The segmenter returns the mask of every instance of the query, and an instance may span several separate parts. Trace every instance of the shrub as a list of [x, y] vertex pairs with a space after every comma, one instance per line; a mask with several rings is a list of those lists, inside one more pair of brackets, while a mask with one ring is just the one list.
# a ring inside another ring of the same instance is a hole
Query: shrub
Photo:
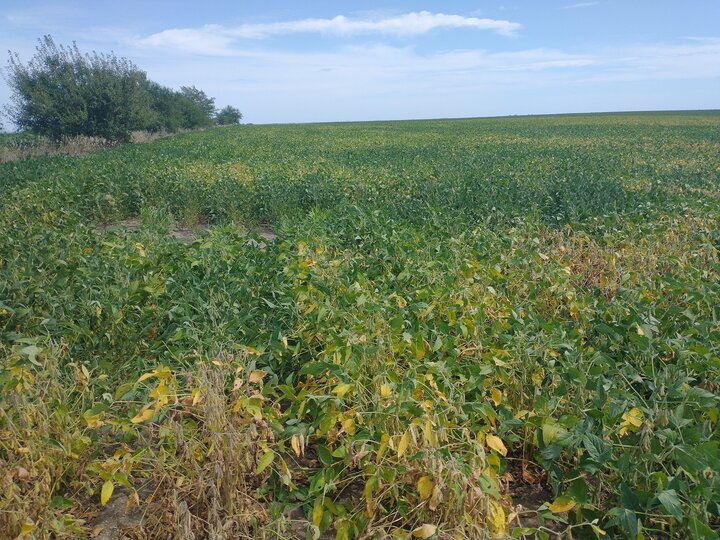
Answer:
[[184, 87], [178, 92], [148, 80], [146, 74], [127, 59], [95, 52], [88, 54], [81, 53], [75, 44], [68, 47], [56, 45], [51, 36], [45, 35], [39, 42], [35, 55], [27, 65], [21, 63], [18, 54], [10, 54], [6, 78], [12, 93], [12, 104], [5, 109], [9, 118], [19, 128], [59, 141], [64, 138], [82, 136], [101, 137], [108, 140], [129, 141], [133, 131], [143, 130], [158, 131], [176, 131], [180, 128], [192, 129], [213, 124], [214, 100], [195, 87]]
[[232, 106], [228, 105], [219, 111], [215, 117], [217, 124], [222, 125], [239, 124], [243, 116], [241, 112], [236, 108]]
[[187, 87], [183, 86], [179, 92], [181, 109], [183, 116], [184, 127], [188, 128], [203, 127], [209, 126], [213, 123], [212, 119], [215, 112], [214, 99], [207, 96], [203, 91], [198, 89], [193, 86]]
[[50, 36], [43, 36], [32, 59], [26, 66], [21, 63], [17, 54], [12, 54], [9, 61], [7, 80], [13, 94], [8, 113], [12, 121], [19, 127], [58, 140], [65, 136], [98, 136], [113, 140], [128, 140], [132, 131], [144, 128], [149, 119], [150, 107], [146, 74], [127, 59], [117, 57], [112, 54], [82, 54], [74, 43], [71, 47], [57, 46]]

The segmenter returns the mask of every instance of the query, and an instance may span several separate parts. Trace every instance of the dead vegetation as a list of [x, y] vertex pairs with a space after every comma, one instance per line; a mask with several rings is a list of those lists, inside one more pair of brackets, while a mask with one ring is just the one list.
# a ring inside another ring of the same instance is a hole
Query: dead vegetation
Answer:
[[665, 223], [657, 235], [643, 240], [642, 251], [630, 240], [606, 244], [583, 233], [566, 234], [562, 231], [548, 231], [539, 238], [541, 250], [562, 265], [569, 274], [578, 278], [578, 284], [585, 289], [599, 288], [609, 297], [613, 297], [618, 288], [637, 281], [651, 279], [666, 273], [673, 273], [690, 264], [710, 270], [717, 262], [716, 253], [709, 242], [699, 244], [693, 237], [700, 231], [712, 230], [711, 220], [696, 216], [681, 216]]
[[[172, 221], [169, 226], [161, 232], [183, 243], [190, 243], [197, 239], [200, 235], [211, 226], [206, 220], [201, 219], [195, 224], [188, 226]], [[123, 232], [129, 233], [136, 232], [143, 229], [144, 225], [141, 218], [137, 218], [133, 217], [116, 222], [103, 225], [96, 228], [96, 233], [101, 234], [112, 232], [120, 233]], [[258, 248], [263, 249], [277, 237], [267, 224], [261, 224], [244, 231], [247, 233], [251, 231], [256, 233], [262, 240], [256, 244]]]
[[[85, 136], [67, 137], [60, 141], [56, 142], [44, 137], [35, 137], [14, 139], [11, 135], [6, 142], [0, 139], [0, 163], [17, 161], [31, 157], [64, 155], [71, 156], [83, 156], [101, 150], [116, 147], [124, 143], [112, 141], [99, 137], [89, 137]], [[146, 144], [175, 134], [162, 131], [157, 132], [141, 131], [132, 132], [131, 143], [138, 144]], [[190, 130], [181, 130], [181, 132]]]
[[[280, 536], [287, 522], [271, 524], [268, 510], [256, 493], [271, 472], [258, 466], [275, 438], [266, 421], [254, 409], [237, 406], [260, 399], [257, 376], [244, 374], [242, 358], [201, 364], [177, 378], [202, 389], [202, 395], [175, 393], [168, 404], [169, 411], [162, 421], [151, 424], [135, 424], [125, 420], [133, 400], [115, 399], [102, 416], [97, 407], [79, 416], [74, 408], [94, 401], [87, 371], [77, 366], [75, 378], [63, 378], [57, 371], [58, 361], [66, 361], [66, 348], [58, 346], [31, 352], [33, 360], [45, 368], [37, 371], [21, 368], [23, 352], [2, 351], [17, 362], [18, 384], [4, 399], [0, 437], [0, 530], [4, 538], [13, 538], [39, 531], [54, 531], [54, 538], [74, 538], [88, 536], [101, 540], [194, 539], [226, 540], [257, 537], [276, 527]], [[89, 479], [98, 477], [119, 483], [105, 506], [99, 506], [97, 496], [87, 489]], [[162, 397], [166, 382], [160, 372], [160, 382], [154, 393]], [[226, 379], [235, 379], [231, 393], [225, 390]], [[77, 503], [59, 496], [57, 492], [70, 493]]]

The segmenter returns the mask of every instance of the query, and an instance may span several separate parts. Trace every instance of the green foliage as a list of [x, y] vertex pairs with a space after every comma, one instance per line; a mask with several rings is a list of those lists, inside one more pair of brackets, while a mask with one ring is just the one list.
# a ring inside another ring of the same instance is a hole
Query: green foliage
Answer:
[[215, 113], [214, 98], [209, 98], [203, 91], [198, 89], [193, 86], [188, 87], [182, 86], [179, 93], [182, 98], [185, 127], [208, 126], [212, 124], [212, 119]]
[[241, 112], [236, 108], [229, 105], [218, 111], [215, 117], [216, 123], [220, 125], [224, 125], [239, 124], [243, 116]]
[[151, 131], [156, 131], [165, 130], [170, 132], [174, 132], [183, 127], [186, 123], [181, 102], [181, 96], [176, 92], [171, 89], [150, 81], [148, 85], [148, 91], [151, 97], [151, 107], [154, 114], [146, 127]]
[[17, 54], [11, 54], [7, 69], [6, 78], [12, 92], [12, 103], [7, 110], [9, 118], [19, 128], [52, 138], [57, 141], [65, 137], [90, 136], [113, 140], [127, 141], [135, 130], [164, 130], [190, 129], [212, 125], [214, 110], [213, 100], [194, 87], [183, 87], [179, 93], [148, 81], [145, 73], [128, 60], [109, 54], [82, 54], [74, 43], [72, 47], [57, 46], [50, 36], [44, 36], [40, 41], [34, 56], [28, 64], [22, 64]]
[[[59, 515], [76, 529], [88, 491], [99, 505], [104, 494], [150, 486], [159, 506], [140, 501], [149, 526], [181, 536], [183, 522], [200, 538], [220, 529], [235, 537], [288, 537], [288, 515], [315, 536], [333, 532], [337, 538], [532, 535], [546, 539], [559, 530], [578, 538], [715, 538], [720, 526], [720, 386], [720, 266], [717, 113], [589, 116], [293, 126], [247, 126], [180, 135], [147, 145], [122, 147], [83, 158], [42, 158], [0, 165], [0, 308], [1, 370], [0, 462], [15, 479], [22, 468], [31, 475], [0, 499], [0, 516], [13, 526], [57, 535]], [[211, 226], [188, 244], [171, 237], [172, 217]], [[269, 225], [279, 236], [271, 243], [251, 232], [258, 224]], [[126, 230], [98, 225], [139, 217], [140, 227]], [[70, 502], [71, 511], [47, 508], [54, 495]], [[32, 481], [42, 476], [52, 483], [28, 496]], [[532, 503], [523, 499], [528, 491], [540, 494]], [[42, 406], [53, 398], [66, 408]]]
[[75, 45], [71, 47], [57, 46], [49, 35], [41, 39], [34, 57], [26, 66], [22, 64], [17, 55], [11, 55], [8, 67], [7, 79], [13, 94], [13, 104], [10, 110], [10, 118], [19, 127], [58, 140], [62, 137], [83, 135], [103, 137], [112, 140], [128, 140], [131, 130], [143, 128], [149, 108], [148, 98], [145, 88], [147, 76], [128, 60], [109, 55], [94, 53], [90, 55], [82, 55]]

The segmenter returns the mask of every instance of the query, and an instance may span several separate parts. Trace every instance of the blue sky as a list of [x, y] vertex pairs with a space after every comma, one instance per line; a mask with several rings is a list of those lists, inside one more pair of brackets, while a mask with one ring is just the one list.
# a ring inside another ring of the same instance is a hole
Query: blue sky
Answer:
[[[38, 37], [50, 33], [58, 43], [77, 42], [81, 50], [112, 51], [133, 60], [150, 78], [168, 86], [195, 85], [215, 97], [217, 106], [232, 104], [242, 109], [246, 121], [259, 123], [457, 117], [601, 111], [720, 108], [720, 0], [599, 0], [397, 1], [380, 3], [368, 1], [206, 1], [96, 0], [89, 2], [62, 0], [0, 0], [0, 49], [17, 51], [23, 60], [31, 58]], [[3, 81], [0, 85], [0, 103], [7, 103], [10, 92]]]

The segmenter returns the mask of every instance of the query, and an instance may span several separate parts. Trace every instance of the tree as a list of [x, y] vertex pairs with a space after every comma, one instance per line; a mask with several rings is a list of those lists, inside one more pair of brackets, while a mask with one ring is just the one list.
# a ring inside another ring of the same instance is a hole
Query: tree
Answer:
[[185, 117], [185, 123], [184, 127], [190, 128], [208, 126], [213, 123], [213, 117], [215, 113], [214, 99], [207, 96], [204, 91], [198, 89], [193, 86], [188, 87], [182, 86], [180, 90], [180, 95], [185, 99], [187, 103], [183, 104], [183, 108]]
[[236, 108], [229, 105], [222, 109], [218, 112], [215, 118], [217, 124], [222, 125], [236, 124], [239, 123], [243, 116], [241, 112]]
[[180, 128], [190, 129], [212, 125], [213, 121], [212, 115], [214, 111], [214, 100], [206, 96], [204, 92], [193, 88], [185, 88], [179, 92], [150, 81], [148, 85], [148, 91], [151, 97], [152, 117], [148, 124], [147, 129], [154, 131], [163, 129], [167, 131], [176, 131]]
[[74, 43], [71, 47], [57, 46], [50, 36], [44, 36], [39, 42], [35, 55], [27, 65], [22, 64], [17, 54], [10, 53], [6, 78], [12, 93], [12, 104], [6, 107], [8, 118], [20, 128], [58, 140], [64, 137], [81, 135], [102, 137], [111, 140], [128, 140], [134, 130], [175, 131], [180, 128], [191, 129], [213, 125], [215, 112], [214, 100], [192, 85], [176, 91], [148, 80], [146, 74], [125, 58], [119, 58], [112, 54], [82, 54]]
[[148, 90], [151, 97], [151, 107], [153, 114], [146, 128], [151, 131], [156, 131], [165, 130], [170, 132], [174, 132], [183, 127], [185, 120], [180, 101], [184, 99], [178, 92], [154, 82], [150, 81], [148, 85]]
[[143, 129], [151, 118], [150, 99], [146, 74], [135, 66], [131, 61], [108, 54], [96, 54], [82, 55], [75, 44], [70, 47], [57, 46], [50, 36], [46, 34], [39, 42], [35, 55], [26, 66], [21, 63], [17, 54], [11, 54], [8, 64], [6, 78], [12, 93], [11, 104], [7, 109], [8, 116], [18, 127], [58, 140], [65, 136], [85, 135], [102, 137], [112, 140], [129, 140], [132, 130]]

